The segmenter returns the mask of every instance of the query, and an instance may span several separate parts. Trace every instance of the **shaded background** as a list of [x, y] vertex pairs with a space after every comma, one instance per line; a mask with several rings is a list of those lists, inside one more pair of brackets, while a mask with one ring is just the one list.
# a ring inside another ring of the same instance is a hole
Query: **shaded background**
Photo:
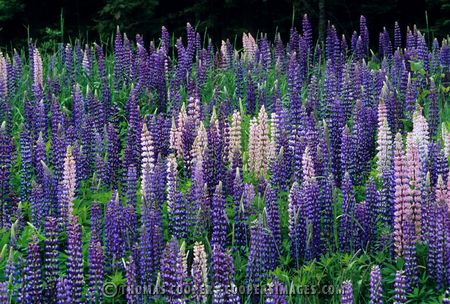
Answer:
[[[392, 33], [394, 21], [398, 20], [403, 30], [409, 25], [417, 24], [418, 28], [429, 33], [429, 37], [446, 37], [450, 30], [450, 0], [426, 0], [420, 1], [398, 0], [376, 0], [372, 1], [340, 0], [194, 0], [92, 0], [88, 1], [74, 0], [0, 0], [0, 46], [10, 48], [25, 44], [29, 35], [39, 42], [48, 41], [68, 42], [79, 36], [85, 43], [100, 39], [104, 42], [109, 41], [116, 25], [131, 36], [141, 33], [147, 41], [158, 37], [162, 25], [166, 26], [177, 37], [184, 34], [184, 27], [187, 21], [197, 28], [200, 33], [206, 32], [218, 43], [225, 38], [236, 39], [244, 31], [255, 33], [259, 31], [268, 33], [272, 39], [276, 30], [286, 39], [293, 20], [296, 27], [301, 28], [301, 16], [307, 12], [313, 23], [316, 38], [323, 32], [329, 19], [335, 25], [340, 33], [345, 33], [349, 38], [353, 30], [358, 29], [360, 13], [366, 16], [371, 34], [371, 44], [377, 46], [378, 34], [385, 24]], [[428, 16], [428, 24], [426, 18], [426, 11]]]

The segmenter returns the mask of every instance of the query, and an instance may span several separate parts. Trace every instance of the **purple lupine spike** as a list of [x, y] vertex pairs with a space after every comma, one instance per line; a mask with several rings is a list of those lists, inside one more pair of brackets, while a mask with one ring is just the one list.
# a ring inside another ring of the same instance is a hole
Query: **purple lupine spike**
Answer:
[[72, 85], [72, 82], [74, 75], [73, 67], [74, 63], [73, 49], [71, 45], [69, 44], [67, 44], [65, 48], [65, 69], [66, 75], [65, 73], [66, 81], [70, 87], [71, 83]]
[[329, 250], [333, 248], [333, 235], [334, 231], [333, 218], [333, 198], [334, 182], [332, 176], [329, 176], [321, 181], [321, 191], [319, 197], [320, 206], [322, 215], [321, 240], [322, 247], [321, 252], [324, 253], [328, 252]]
[[137, 170], [135, 165], [130, 165], [127, 170], [127, 176], [126, 191], [126, 196], [127, 204], [129, 204], [136, 208], [137, 192], [138, 188], [137, 183]]
[[8, 282], [0, 282], [0, 302], [5, 304], [9, 304], [10, 303], [8, 294], [7, 285], [8, 287]]
[[119, 89], [122, 82], [122, 74], [123, 66], [124, 52], [123, 47], [122, 36], [120, 32], [119, 26], [117, 26], [116, 35], [115, 34], [114, 45], [114, 78], [115, 86], [117, 90]]
[[212, 225], [213, 229], [211, 242], [211, 246], [220, 246], [224, 248], [226, 244], [227, 224], [227, 220], [225, 210], [225, 201], [222, 186], [222, 182], [220, 182], [216, 187], [213, 197], [212, 204]]
[[370, 275], [370, 304], [383, 304], [382, 283], [382, 278], [380, 268], [378, 265], [376, 265], [372, 267]]
[[24, 291], [24, 303], [33, 303], [37, 302], [39, 303], [42, 299], [42, 276], [41, 265], [40, 249], [37, 237], [33, 235], [30, 242], [28, 246], [28, 256], [27, 263], [25, 268], [24, 283], [25, 284]]
[[103, 217], [102, 210], [98, 202], [93, 202], [90, 211], [90, 222], [91, 234], [91, 238], [97, 238], [100, 242], [103, 238], [103, 221]]
[[275, 263], [271, 266], [273, 269], [276, 268], [277, 260], [279, 252], [281, 252], [281, 246], [282, 238], [281, 240], [280, 220], [278, 208], [277, 194], [272, 188], [270, 184], [268, 184], [266, 190], [266, 201], [267, 223], [269, 230], [270, 228], [270, 233], [269, 240], [274, 243], [275, 247], [273, 251], [275, 255], [276, 260], [274, 261]]
[[41, 185], [33, 182], [32, 187], [32, 191], [30, 200], [31, 218], [32, 223], [37, 227], [41, 227], [49, 211], [48, 200], [44, 197], [44, 193], [43, 189]]
[[407, 300], [406, 295], [406, 277], [403, 271], [397, 271], [395, 276], [394, 287], [394, 304], [401, 304], [406, 303]]
[[171, 226], [172, 232], [174, 237], [178, 239], [183, 239], [187, 237], [189, 232], [189, 225], [188, 214], [189, 210], [187, 210], [187, 205], [186, 199], [180, 191], [176, 191], [174, 197], [174, 203], [169, 214], [170, 214]]
[[186, 258], [184, 248], [185, 244], [179, 247], [176, 238], [167, 243], [161, 259], [161, 275], [162, 285], [164, 289], [167, 302], [172, 304], [179, 303], [183, 300], [186, 295], [182, 292], [178, 291], [186, 286], [187, 270]]
[[354, 219], [355, 205], [355, 200], [352, 181], [348, 172], [346, 172], [343, 179], [342, 184], [342, 216], [340, 220], [339, 227], [339, 242], [341, 250], [345, 252], [349, 252], [351, 248], [352, 242], [352, 233], [355, 227]]
[[429, 226], [430, 239], [429, 240], [429, 249], [427, 265], [427, 272], [430, 278], [436, 282], [439, 288], [445, 285], [445, 274], [446, 276], [445, 265], [446, 230], [445, 228], [448, 222], [447, 194], [442, 177], [440, 174], [434, 193], [435, 201], [432, 205], [429, 214], [430, 221]]
[[209, 174], [210, 176], [208, 184], [212, 190], [218, 183], [222, 176], [224, 176], [226, 171], [224, 160], [224, 145], [223, 136], [220, 127], [220, 123], [217, 117], [214, 109], [210, 121], [210, 126], [207, 131], [208, 137], [208, 150], [209, 154], [207, 158], [210, 163]]
[[56, 304], [68, 304], [72, 303], [71, 300], [70, 289], [70, 285], [67, 279], [63, 277], [59, 277], [58, 280], [57, 285], [57, 289]]
[[44, 298], [46, 303], [54, 303], [56, 296], [56, 286], [59, 275], [58, 273], [59, 269], [58, 252], [58, 226], [57, 219], [50, 216], [46, 218], [45, 225], [45, 238], [44, 265], [44, 279], [45, 283], [44, 292]]
[[404, 263], [404, 268], [407, 280], [407, 288], [406, 288], [408, 292], [412, 292], [418, 285], [419, 279], [418, 275], [416, 245], [416, 240], [415, 229], [414, 224], [411, 219], [406, 219], [407, 222], [404, 233], [405, 234], [404, 257], [405, 265]]
[[81, 92], [80, 86], [76, 83], [73, 87], [72, 92], [73, 105], [72, 116], [72, 121], [75, 126], [81, 126], [82, 124], [83, 118], [85, 114], [85, 101], [83, 96]]
[[21, 127], [20, 142], [21, 164], [20, 174], [21, 182], [21, 200], [25, 201], [29, 200], [30, 196], [31, 184], [31, 180], [33, 172], [33, 162], [32, 141], [30, 131], [23, 124]]
[[136, 166], [136, 171], [139, 172], [140, 170], [141, 146], [140, 137], [140, 133], [142, 129], [139, 111], [139, 108], [133, 91], [128, 101], [126, 107], [128, 111], [128, 127], [127, 136], [126, 147], [124, 151], [123, 168], [127, 168], [132, 165]]
[[[14, 149], [13, 143], [11, 137], [7, 133], [6, 127], [6, 123], [3, 122], [0, 127], [0, 196], [2, 203], [2, 209], [7, 206], [4, 205], [10, 194], [10, 178], [12, 162], [12, 157]], [[6, 218], [3, 214], [1, 219], [0, 217], [0, 227], [6, 226]]]
[[84, 283], [83, 272], [83, 260], [81, 226], [79, 223], [78, 218], [72, 215], [69, 215], [68, 226], [68, 243], [67, 276], [67, 284], [68, 298], [72, 301], [69, 303], [82, 303], [82, 292]]
[[305, 238], [306, 234], [306, 230], [305, 223], [303, 215], [301, 208], [301, 204], [302, 196], [300, 190], [299, 184], [296, 182], [294, 182], [290, 190], [288, 201], [289, 225], [290, 249], [292, 258], [296, 261], [296, 265], [299, 266], [299, 259], [303, 258], [306, 240]]
[[353, 291], [352, 282], [349, 280], [342, 282], [341, 300], [340, 303], [343, 304], [352, 304], [354, 303], [353, 296]]
[[360, 35], [363, 42], [365, 53], [367, 53], [369, 49], [369, 33], [366, 21], [366, 17], [362, 16], [360, 18]]
[[[355, 140], [348, 127], [349, 126], [345, 126], [342, 133], [341, 148], [341, 168], [342, 172], [348, 172], [353, 180], [355, 178], [356, 170], [355, 165], [356, 157], [355, 144]], [[360, 174], [360, 172], [357, 173]]]
[[355, 211], [355, 222], [356, 228], [353, 235], [354, 245], [353, 245], [355, 250], [359, 250], [368, 248], [369, 244], [369, 230], [368, 232], [369, 226], [369, 214], [368, 205], [365, 201], [360, 203], [356, 204]]
[[247, 272], [246, 279], [246, 284], [253, 286], [260, 284], [266, 277], [269, 271], [274, 268], [276, 260], [273, 255], [273, 251], [270, 249], [274, 249], [271, 245], [270, 239], [271, 237], [270, 233], [263, 223], [262, 218], [258, 218], [252, 225], [250, 235], [250, 249], [246, 272]]
[[126, 297], [127, 303], [133, 304], [138, 302], [137, 289], [138, 285], [137, 270], [136, 263], [132, 255], [130, 255], [127, 261], [126, 266], [126, 276], [127, 282]]
[[[163, 236], [162, 225], [161, 210], [154, 204], [148, 207], [144, 211], [143, 230], [144, 232], [141, 232], [139, 249], [141, 253], [139, 261], [139, 266], [140, 276], [147, 279], [141, 282], [148, 284], [153, 284], [156, 278], [155, 275], [159, 269], [160, 265], [160, 259], [163, 248]], [[145, 236], [142, 235], [145, 231]]]
[[369, 235], [369, 241], [374, 242], [377, 234], [377, 218], [382, 212], [380, 205], [379, 193], [376, 188], [376, 184], [373, 178], [370, 178], [366, 184], [366, 202], [368, 205], [369, 229], [368, 231]]
[[234, 287], [234, 283], [233, 279], [234, 275], [234, 270], [233, 259], [231, 254], [223, 252], [221, 248], [215, 245], [212, 250], [212, 257], [211, 266], [213, 274], [213, 281], [212, 288], [213, 290], [212, 303], [226, 303], [235, 304], [239, 303], [239, 296], [232, 292], [232, 288]]
[[447, 289], [442, 300], [442, 303], [445, 304], [449, 304], [450, 302], [450, 290], [448, 289]]
[[95, 237], [91, 239], [89, 246], [89, 254], [88, 252], [89, 260], [89, 286], [87, 294], [87, 299], [88, 303], [97, 303], [102, 302], [103, 291], [103, 282], [104, 268], [103, 264], [104, 262], [103, 257], [103, 253], [101, 245], [99, 241]]
[[118, 193], [115, 190], [112, 194], [111, 201], [108, 203], [105, 214], [105, 244], [106, 248], [105, 253], [106, 258], [110, 263], [112, 269], [116, 269], [116, 268], [124, 254], [125, 247], [124, 232], [124, 225], [123, 218], [124, 216], [123, 207], [120, 202]]

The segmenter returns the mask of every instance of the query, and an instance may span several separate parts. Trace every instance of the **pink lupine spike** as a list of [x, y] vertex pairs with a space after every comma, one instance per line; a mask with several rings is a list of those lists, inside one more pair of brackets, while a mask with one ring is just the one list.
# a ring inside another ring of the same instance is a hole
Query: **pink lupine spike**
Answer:
[[421, 220], [422, 198], [421, 191], [422, 187], [423, 175], [421, 168], [422, 168], [420, 157], [419, 149], [417, 145], [414, 141], [412, 133], [409, 133], [407, 139], [407, 149], [406, 158], [408, 169], [408, 175], [410, 180], [409, 184], [411, 192], [412, 202], [411, 202], [413, 222], [415, 227], [415, 233], [419, 240], [421, 237]]
[[397, 256], [403, 256], [405, 231], [405, 227], [407, 226], [408, 222], [412, 220], [411, 203], [412, 199], [411, 192], [409, 185], [408, 169], [403, 150], [403, 144], [401, 134], [398, 132], [395, 138], [394, 163], [395, 193], [394, 208], [394, 241], [395, 251]]

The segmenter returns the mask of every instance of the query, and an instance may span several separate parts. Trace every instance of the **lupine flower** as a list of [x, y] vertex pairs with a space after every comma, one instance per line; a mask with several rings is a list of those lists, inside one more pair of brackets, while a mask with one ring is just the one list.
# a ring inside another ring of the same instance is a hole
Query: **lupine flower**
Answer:
[[119, 152], [120, 146], [119, 139], [115, 128], [113, 124], [109, 124], [107, 130], [108, 146], [107, 150], [108, 160], [108, 166], [107, 164], [108, 172], [107, 177], [111, 187], [116, 188], [118, 181], [118, 172], [120, 164], [119, 156], [120, 156]]
[[70, 215], [68, 222], [68, 243], [67, 276], [66, 280], [67, 288], [67, 299], [70, 299], [70, 303], [82, 303], [82, 291], [84, 283], [83, 270], [83, 258], [82, 249], [81, 230], [81, 226], [78, 221], [77, 217]]
[[176, 239], [171, 240], [173, 241], [168, 242], [161, 258], [161, 278], [166, 300], [170, 303], [178, 303], [183, 300], [186, 295], [183, 294], [185, 283], [186, 285], [187, 271], [186, 258], [184, 250], [184, 244], [180, 247], [179, 247]]
[[432, 203], [428, 216], [430, 220], [429, 225], [429, 249], [427, 265], [427, 271], [429, 276], [436, 282], [438, 286], [443, 286], [445, 281], [444, 279], [446, 274], [444, 263], [445, 263], [446, 239], [446, 230], [445, 228], [448, 222], [448, 217], [447, 196], [445, 187], [443, 181], [442, 176], [439, 176], [434, 195], [436, 201]]
[[37, 237], [33, 235], [28, 247], [28, 260], [25, 269], [25, 274], [24, 281], [25, 285], [24, 290], [25, 291], [24, 298], [24, 303], [31, 303], [40, 302], [42, 299], [42, 284], [43, 286], [42, 277], [40, 251], [40, 249]]
[[72, 302], [70, 291], [69, 283], [67, 279], [63, 277], [59, 277], [58, 279], [57, 286], [57, 292], [56, 303], [59, 304], [67, 304], [72, 303], [71, 300]]
[[395, 140], [394, 163], [395, 193], [394, 218], [394, 239], [395, 251], [397, 256], [403, 256], [403, 252], [405, 244], [405, 231], [407, 226], [412, 220], [411, 203], [412, 199], [411, 194], [411, 190], [409, 186], [409, 178], [408, 169], [403, 150], [403, 145], [400, 133], [397, 133]]
[[383, 302], [382, 297], [383, 299], [382, 288], [382, 280], [380, 268], [378, 265], [374, 265], [376, 266], [373, 266], [370, 274], [370, 304], [382, 304]]
[[89, 250], [89, 287], [87, 297], [89, 303], [94, 303], [101, 302], [103, 294], [103, 278], [104, 272], [103, 265], [104, 261], [102, 248], [100, 243], [95, 237], [90, 240]]
[[211, 266], [213, 274], [212, 291], [213, 289], [212, 303], [239, 303], [239, 296], [233, 292], [233, 287], [235, 287], [233, 278], [234, 276], [234, 270], [233, 259], [231, 255], [222, 251], [223, 249], [215, 245], [212, 250], [212, 257]]
[[151, 200], [150, 193], [150, 178], [154, 171], [154, 167], [156, 160], [155, 160], [153, 140], [152, 139], [149, 131], [146, 124], [144, 123], [142, 128], [141, 139], [142, 154], [141, 165], [142, 170], [141, 175], [141, 190], [142, 194], [146, 200]]
[[272, 246], [270, 240], [271, 236], [269, 231], [262, 221], [262, 218], [259, 218], [253, 223], [251, 228], [250, 235], [250, 250], [249, 257], [247, 265], [247, 270], [246, 283], [250, 286], [254, 286], [260, 284], [267, 275], [270, 269], [273, 257], [273, 253], [271, 251]]
[[348, 280], [342, 283], [341, 303], [342, 304], [352, 304], [354, 303], [353, 298], [353, 291], [352, 282]]
[[386, 115], [386, 107], [384, 103], [383, 99], [381, 99], [378, 106], [378, 125], [377, 148], [377, 167], [380, 176], [384, 172], [390, 170], [392, 161], [392, 135], [388, 123]]
[[217, 246], [225, 247], [226, 243], [227, 224], [227, 220], [225, 211], [225, 200], [223, 194], [222, 184], [220, 181], [216, 188], [213, 196], [212, 205], [212, 229], [213, 227], [211, 243], [212, 247]]
[[30, 131], [26, 127], [22, 125], [21, 128], [20, 142], [21, 162], [21, 169], [20, 173], [21, 181], [21, 201], [28, 201], [31, 191], [31, 181], [33, 170], [33, 160], [31, 136]]
[[8, 292], [7, 288], [8, 282], [1, 282], [0, 285], [0, 302], [5, 304], [9, 304], [10, 303], [9, 299]]
[[61, 225], [65, 226], [68, 216], [73, 214], [73, 202], [75, 195], [76, 174], [75, 159], [74, 159], [71, 146], [68, 146], [64, 163], [64, 170], [63, 177], [59, 185], [58, 202], [59, 200], [59, 213]]
[[422, 186], [424, 179], [422, 171], [422, 166], [418, 147], [413, 141], [411, 134], [409, 132], [407, 140], [407, 147], [406, 158], [407, 164], [409, 168], [408, 173], [412, 199], [411, 203], [412, 211], [412, 219], [415, 229], [415, 233], [419, 240], [421, 237], [421, 221], [422, 199], [421, 192]]
[[394, 304], [399, 304], [406, 303], [407, 300], [406, 295], [406, 277], [403, 271], [397, 271], [396, 274], [394, 284]]
[[191, 275], [193, 282], [193, 297], [197, 303], [205, 303], [207, 300], [207, 293], [209, 290], [208, 275], [207, 260], [207, 256], [205, 250], [204, 245], [198, 242], [196, 242], [194, 246], [193, 253], [194, 254], [193, 259], [191, 271]]
[[49, 303], [54, 303], [54, 299], [56, 298], [56, 285], [58, 278], [58, 272], [59, 268], [58, 261], [58, 232], [57, 221], [55, 217], [50, 217], [50, 216], [46, 218], [45, 225], [45, 233], [46, 241], [45, 239], [44, 264], [44, 278], [45, 284], [44, 293], [45, 301]]
[[136, 264], [132, 256], [133, 255], [130, 255], [127, 262], [126, 269], [127, 287], [126, 291], [126, 295], [127, 303], [134, 304], [138, 301], [136, 292], [137, 284], [137, 275]]
[[105, 216], [105, 244], [106, 248], [105, 253], [107, 259], [111, 264], [111, 268], [115, 269], [117, 264], [123, 256], [125, 248], [125, 225], [123, 221], [124, 219], [124, 214], [123, 207], [120, 202], [118, 192], [113, 192], [111, 200], [108, 204], [106, 209]]

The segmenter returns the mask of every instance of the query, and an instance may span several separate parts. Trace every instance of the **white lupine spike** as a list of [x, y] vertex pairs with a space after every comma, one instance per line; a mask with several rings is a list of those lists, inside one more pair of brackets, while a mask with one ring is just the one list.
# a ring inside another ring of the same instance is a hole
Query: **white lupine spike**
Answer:
[[148, 195], [147, 190], [149, 187], [150, 182], [149, 179], [152, 174], [154, 170], [155, 159], [154, 146], [152, 138], [150, 133], [147, 127], [146, 123], [144, 123], [142, 128], [141, 137], [141, 145], [142, 149], [141, 154], [141, 192], [144, 197], [148, 199]]
[[42, 59], [40, 53], [38, 49], [34, 49], [33, 54], [33, 69], [34, 73], [33, 78], [34, 84], [42, 86], [43, 84], [43, 68]]
[[197, 242], [194, 244], [193, 255], [193, 259], [191, 271], [191, 275], [193, 283], [193, 295], [197, 303], [206, 303], [208, 298], [207, 294], [208, 288], [208, 282], [207, 257], [204, 246], [201, 242]]
[[235, 111], [232, 116], [232, 120], [230, 128], [229, 139], [229, 148], [228, 161], [231, 163], [233, 160], [234, 155], [238, 155], [240, 158], [241, 154], [241, 116], [239, 112]]
[[67, 218], [68, 216], [73, 214], [73, 201], [75, 197], [76, 177], [76, 165], [75, 160], [73, 154], [73, 150], [71, 146], [67, 147], [66, 155], [64, 161], [64, 168], [63, 175], [62, 179], [60, 183], [60, 190], [61, 208], [62, 218]]

